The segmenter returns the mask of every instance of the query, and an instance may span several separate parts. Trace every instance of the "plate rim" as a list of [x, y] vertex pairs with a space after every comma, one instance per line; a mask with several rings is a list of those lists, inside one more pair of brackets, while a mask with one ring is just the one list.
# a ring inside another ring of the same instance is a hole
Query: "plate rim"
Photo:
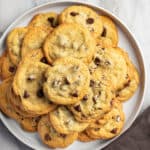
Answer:
[[[3, 44], [2, 42], [5, 38], [7, 34], [7, 33], [15, 24], [17, 22], [23, 18], [25, 16], [31, 12], [46, 6], [49, 5], [69, 3], [79, 4], [83, 5], [87, 5], [93, 7], [94, 7], [99, 10], [104, 12], [110, 16], [116, 21], [125, 29], [127, 33], [132, 39], [136, 48], [137, 49], [139, 54], [140, 54], [142, 67], [143, 67], [142, 77], [144, 82], [143, 84], [141, 97], [140, 101], [141, 100], [137, 110], [133, 117], [131, 121], [123, 132], [118, 136], [110, 140], [105, 143], [100, 147], [95, 149], [96, 150], [98, 150], [105, 147], [110, 144], [110, 143], [114, 141], [128, 130], [131, 126], [137, 117], [141, 110], [142, 104], [143, 106], [144, 98], [146, 93], [147, 85], [148, 87], [146, 80], [147, 82], [147, 76], [146, 65], [143, 52], [141, 47], [135, 35], [128, 27], [123, 20], [122, 20], [114, 14], [108, 10], [100, 6], [98, 6], [92, 2], [91, 1], [79, 0], [54, 0], [56, 1], [47, 2], [43, 4], [41, 4], [32, 8], [31, 8], [26, 11], [21, 15], [14, 20], [7, 28], [3, 33], [0, 38], [0, 45]], [[21, 139], [20, 138], [11, 128], [8, 124], [6, 120], [4, 120], [1, 111], [0, 114], [0, 118], [4, 125], [12, 135], [16, 138], [21, 142], [27, 146], [31, 148], [35, 149], [35, 147], [31, 145], [30, 145]]]

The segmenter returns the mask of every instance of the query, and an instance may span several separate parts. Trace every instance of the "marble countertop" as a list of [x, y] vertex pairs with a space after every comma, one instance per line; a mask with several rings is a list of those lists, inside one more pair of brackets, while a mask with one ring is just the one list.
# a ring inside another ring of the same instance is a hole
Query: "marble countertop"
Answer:
[[[150, 0], [138, 0], [140, 1], [134, 0], [87, 0], [100, 6], [112, 12], [122, 20], [123, 20], [128, 27], [133, 32], [141, 46], [144, 55], [145, 65], [146, 63], [147, 77], [147, 86], [144, 104], [143, 103], [142, 110], [143, 110], [150, 105], [150, 98], [149, 100], [150, 93], [150, 89], [149, 91], [150, 85], [150, 21], [149, 17], [150, 13]], [[55, 1], [53, 0], [0, 0], [0, 33], [2, 34], [11, 22], [21, 14], [30, 8], [34, 7], [45, 2], [51, 1]], [[7, 149], [9, 145], [10, 147], [11, 145], [11, 150], [15, 150], [20, 149], [25, 150], [30, 150], [22, 144], [16, 140], [14, 138], [3, 126], [1, 122], [0, 123], [0, 132], [1, 130], [0, 139], [0, 144], [3, 149]]]

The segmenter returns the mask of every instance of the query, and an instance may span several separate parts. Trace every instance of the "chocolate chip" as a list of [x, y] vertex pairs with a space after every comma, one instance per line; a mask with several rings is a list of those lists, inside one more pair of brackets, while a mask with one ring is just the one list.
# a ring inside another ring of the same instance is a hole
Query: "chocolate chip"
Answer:
[[54, 104], [50, 101], [48, 101], [49, 104]]
[[64, 80], [65, 84], [69, 85], [70, 83], [68, 79], [66, 77]]
[[46, 58], [47, 57], [43, 57], [39, 60], [42, 62], [46, 64], [48, 64], [48, 62]]
[[31, 81], [35, 79], [35, 75], [31, 75], [26, 79], [29, 81]]
[[54, 17], [49, 17], [48, 20], [53, 28], [54, 26], [55, 28], [54, 24], [54, 20], [55, 21]]
[[85, 101], [88, 100], [88, 95], [86, 95], [81, 99]]
[[93, 80], [90, 80], [90, 87], [92, 87], [96, 84], [95, 83]]
[[49, 17], [47, 20], [52, 24], [54, 21], [54, 17]]
[[70, 15], [72, 16], [76, 16], [80, 14], [77, 12], [71, 12]]
[[102, 37], [106, 37], [106, 35], [107, 31], [105, 27], [103, 27], [103, 32], [101, 34]]
[[81, 112], [81, 110], [80, 105], [78, 105], [74, 107], [75, 110], [79, 112]]
[[100, 129], [98, 128], [93, 129], [96, 131], [97, 131]]
[[9, 72], [13, 72], [12, 73], [16, 71], [16, 67], [12, 66], [9, 67]]
[[116, 97], [119, 97], [120, 95], [118, 91], [116, 94]]
[[94, 23], [94, 19], [92, 18], [88, 18], [86, 21], [87, 24], [93, 24]]
[[58, 23], [56, 22], [54, 17], [50, 17], [46, 20], [48, 20], [52, 27], [54, 27], [54, 28], [58, 26]]
[[25, 90], [24, 93], [23, 97], [26, 98], [30, 97], [29, 93]]
[[128, 82], [124, 84], [124, 87], [128, 87], [130, 84], [131, 80], [128, 80]]
[[43, 82], [46, 82], [47, 81], [47, 77], [43, 76]]
[[68, 135], [63, 134], [61, 134], [59, 135], [64, 138]]
[[101, 60], [100, 60], [97, 56], [94, 60], [95, 65], [100, 65]]
[[105, 48], [100, 48], [103, 50], [105, 50]]
[[117, 128], [113, 128], [115, 129], [111, 130], [111, 133], [116, 134], [117, 132]]
[[34, 120], [37, 124], [41, 118], [42, 117], [35, 117]]
[[50, 138], [49, 134], [45, 134], [44, 140], [45, 138], [46, 141], [50, 141], [51, 140], [51, 136]]
[[78, 92], [76, 91], [70, 94], [70, 95], [74, 97], [78, 97]]
[[98, 95], [93, 96], [93, 101], [96, 105], [96, 102], [101, 93], [100, 91], [98, 94]]
[[39, 89], [37, 92], [37, 96], [40, 98], [42, 98], [44, 96], [43, 89]]

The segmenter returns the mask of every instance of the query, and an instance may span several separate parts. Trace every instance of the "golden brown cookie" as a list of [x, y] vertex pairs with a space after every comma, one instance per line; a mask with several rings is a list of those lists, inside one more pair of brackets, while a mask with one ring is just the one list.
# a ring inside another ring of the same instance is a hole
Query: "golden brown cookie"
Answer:
[[29, 26], [42, 26], [51, 27], [55, 28], [58, 24], [58, 15], [56, 13], [52, 12], [48, 12], [46, 13], [42, 13], [35, 15], [32, 19], [29, 24]]
[[86, 133], [91, 137], [95, 139], [95, 138], [98, 139], [98, 138], [101, 139], [108, 139], [112, 138], [116, 136], [120, 133], [122, 129], [124, 124], [125, 116], [122, 109], [122, 104], [118, 101], [116, 99], [112, 101], [112, 107], [111, 111], [104, 115], [103, 118], [102, 118], [98, 120], [87, 129], [86, 128]]
[[32, 50], [42, 48], [44, 42], [46, 37], [47, 37], [47, 36], [52, 30], [52, 28], [50, 27], [40, 26], [36, 26], [34, 27], [30, 27], [28, 30], [28, 31], [25, 36], [22, 43], [21, 54], [21, 55], [23, 59], [28, 52], [29, 54], [31, 49]]
[[108, 17], [104, 16], [100, 16], [100, 20], [102, 21], [103, 26], [103, 30], [100, 35], [99, 39], [100, 39], [101, 46], [104, 47], [117, 47], [118, 43], [118, 32], [116, 26], [112, 20]]
[[36, 117], [30, 118], [26, 118], [17, 113], [14, 109], [9, 100], [8, 98], [7, 100], [7, 91], [12, 82], [12, 78], [7, 78], [9, 79], [4, 80], [0, 86], [0, 108], [3, 113], [9, 117], [12, 118], [18, 122], [19, 122], [19, 123], [24, 130], [31, 132], [35, 132], [37, 129], [38, 117], [34, 118]]
[[67, 24], [65, 23], [56, 28], [47, 38], [44, 44], [44, 47], [43, 47], [45, 55], [49, 63], [53, 63], [56, 59], [64, 57], [71, 57], [82, 60], [83, 62], [87, 63], [91, 62], [93, 56], [95, 51], [95, 39], [91, 36], [89, 31], [85, 28], [78, 24]]
[[75, 119], [72, 113], [64, 106], [61, 106], [59, 107], [55, 110], [49, 114], [50, 120], [53, 126], [57, 132], [64, 134], [68, 134], [76, 132], [80, 132], [84, 130], [89, 124], [87, 123], [83, 123], [79, 122], [76, 120]]
[[95, 11], [88, 7], [79, 5], [77, 6], [72, 6], [68, 7], [62, 11], [59, 17], [59, 22], [62, 23], [76, 23], [81, 25], [88, 29], [92, 34], [97, 37], [102, 32], [103, 28], [101, 17], [100, 19], [99, 16]]
[[88, 91], [84, 96], [80, 102], [76, 103], [76, 104], [69, 107], [69, 108], [72, 112], [77, 120], [81, 122], [92, 122], [98, 118], [99, 118], [105, 113], [109, 111], [111, 107], [111, 102], [114, 96], [114, 94], [112, 91], [111, 83], [107, 83], [107, 85], [103, 84], [101, 80], [99, 80], [99, 75], [100, 77], [99, 73], [98, 76], [94, 76], [91, 78], [89, 90]]
[[16, 28], [11, 31], [8, 35], [6, 45], [7, 43], [8, 53], [9, 57], [13, 64], [17, 66], [21, 59], [21, 52], [22, 42], [26, 33], [27, 33], [28, 29], [27, 27], [22, 27], [20, 28]]
[[28, 60], [27, 62], [26, 58], [24, 62], [24, 59], [19, 65], [16, 73], [14, 78], [13, 85], [13, 89], [15, 94], [20, 97], [20, 100], [24, 108], [24, 110], [32, 113], [36, 115], [40, 115], [45, 114], [49, 112], [55, 108], [56, 106], [48, 100], [45, 96], [43, 92], [43, 83], [45, 79], [44, 76], [44, 74], [46, 70], [49, 66], [43, 63], [39, 62], [32, 62], [32, 60]]
[[7, 99], [9, 99], [10, 104], [11, 104], [15, 111], [21, 115], [21, 116], [29, 118], [34, 117], [40, 116], [37, 114], [35, 114], [26, 110], [24, 110], [23, 104], [21, 102], [20, 97], [15, 94], [13, 90], [12, 86], [10, 86], [7, 92]]
[[123, 51], [119, 48], [118, 47], [114, 48], [101, 48], [101, 46], [99, 47], [97, 47], [97, 52], [96, 52], [93, 60], [89, 66], [89, 69], [92, 75], [97, 74], [97, 77], [99, 74], [99, 80], [103, 81], [101, 82], [108, 81], [109, 81], [114, 88], [114, 90], [121, 88], [126, 82], [127, 77], [128, 73], [128, 65], [127, 67], [125, 52]]
[[83, 96], [87, 93], [88, 88], [90, 79], [90, 75], [87, 66], [79, 60], [77, 59], [66, 57], [64, 58], [58, 59], [58, 60], [54, 62], [53, 67], [50, 67], [46, 70], [45, 75], [46, 81], [44, 82], [43, 89], [44, 93], [49, 100], [57, 104], [61, 104], [66, 105], [73, 104], [81, 100]]
[[50, 147], [55, 148], [60, 147], [58, 148], [63, 148], [68, 146], [74, 142], [77, 138], [78, 137], [78, 133], [76, 132], [69, 134], [63, 134], [59, 133], [55, 130], [51, 124], [51, 123], [48, 118], [48, 116], [43, 116], [40, 121], [38, 125], [38, 132], [44, 144], [45, 144]]
[[128, 67], [128, 77], [126, 81], [122, 87], [117, 90], [116, 91], [116, 95], [117, 99], [123, 102], [124, 101], [129, 100], [129, 98], [133, 96], [133, 95], [137, 89], [139, 84], [139, 76], [138, 72], [136, 68], [130, 59], [127, 53], [126, 54], [126, 60]]

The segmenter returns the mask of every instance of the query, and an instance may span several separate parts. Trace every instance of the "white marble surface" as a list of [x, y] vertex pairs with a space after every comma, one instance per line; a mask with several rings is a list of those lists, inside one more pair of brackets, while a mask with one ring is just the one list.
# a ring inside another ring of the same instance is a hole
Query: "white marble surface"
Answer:
[[[144, 58], [146, 63], [147, 75], [147, 88], [146, 92], [145, 99], [142, 109], [143, 111], [146, 107], [150, 106], [150, 98], [149, 100], [150, 92], [150, 40], [150, 21], [149, 17], [150, 13], [150, 0], [98, 0], [87, 0], [94, 3], [107, 9], [112, 12], [125, 22], [126, 24], [135, 35], [141, 46], [144, 54]], [[4, 32], [4, 31], [13, 20], [25, 11], [32, 7], [36, 6], [45, 2], [51, 1], [53, 0], [0, 0], [0, 32]], [[16, 140], [8, 133], [7, 129], [4, 128], [1, 122], [0, 123], [0, 144], [2, 149], [4, 150], [10, 148], [12, 149], [10, 150], [27, 150], [30, 148], [28, 148]]]

